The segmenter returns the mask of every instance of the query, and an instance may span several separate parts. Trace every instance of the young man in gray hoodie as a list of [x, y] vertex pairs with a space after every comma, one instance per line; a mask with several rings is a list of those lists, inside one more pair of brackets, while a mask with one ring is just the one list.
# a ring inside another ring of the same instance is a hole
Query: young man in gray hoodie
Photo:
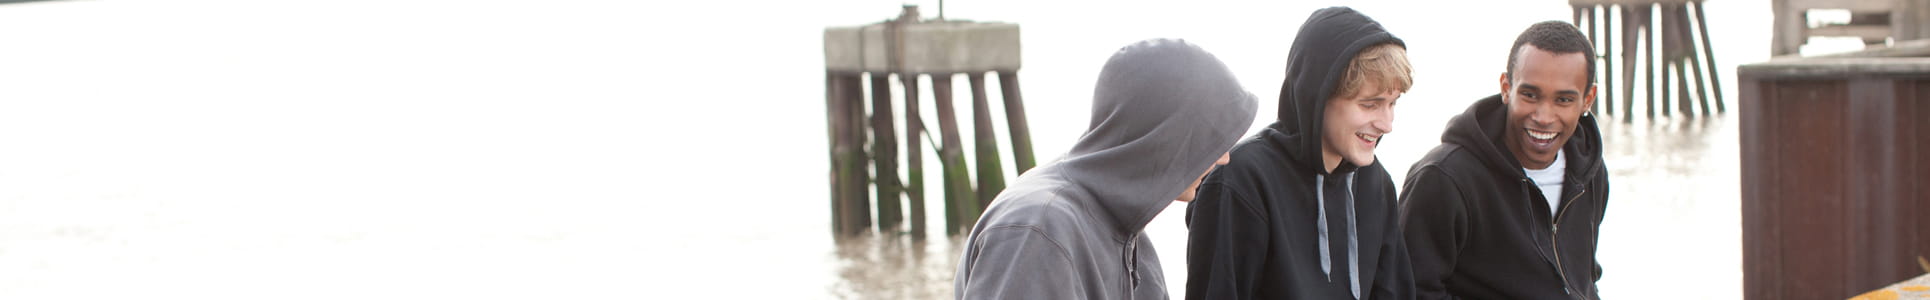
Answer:
[[1142, 229], [1174, 201], [1189, 201], [1202, 176], [1216, 164], [1226, 164], [1227, 151], [1255, 119], [1257, 101], [1242, 88], [1222, 62], [1201, 48], [1179, 40], [1156, 39], [1132, 44], [1117, 51], [1102, 69], [1095, 92], [1090, 128], [1064, 157], [1057, 162], [1031, 170], [996, 197], [970, 233], [955, 279], [955, 297], [962, 299], [1165, 299], [1168, 295], [1158, 258]]

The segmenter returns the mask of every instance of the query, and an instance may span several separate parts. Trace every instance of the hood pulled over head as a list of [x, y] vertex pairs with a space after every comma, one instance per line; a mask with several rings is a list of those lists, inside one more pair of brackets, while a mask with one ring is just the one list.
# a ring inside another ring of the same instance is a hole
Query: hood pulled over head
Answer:
[[1321, 136], [1326, 103], [1341, 83], [1350, 62], [1362, 49], [1390, 42], [1405, 47], [1404, 42], [1387, 31], [1376, 21], [1348, 7], [1330, 7], [1315, 11], [1299, 29], [1290, 50], [1285, 78], [1279, 97], [1279, 109], [1276, 122], [1269, 126], [1270, 134], [1279, 134], [1289, 138], [1285, 147], [1293, 161], [1304, 166], [1321, 166]]
[[1257, 104], [1255, 97], [1245, 90], [1222, 62], [1203, 49], [1182, 40], [1154, 39], [1136, 43], [1118, 50], [1103, 67], [1096, 85], [1089, 128], [1060, 163], [1071, 180], [1092, 195], [1096, 218], [1108, 219], [1124, 233], [1137, 233], [1223, 155], [1251, 125], [1255, 117]]

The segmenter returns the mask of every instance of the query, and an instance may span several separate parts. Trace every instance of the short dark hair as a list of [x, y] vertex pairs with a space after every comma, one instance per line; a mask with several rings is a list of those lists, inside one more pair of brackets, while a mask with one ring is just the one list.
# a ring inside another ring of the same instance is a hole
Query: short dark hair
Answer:
[[1510, 50], [1507, 65], [1507, 71], [1512, 81], [1512, 75], [1516, 70], [1517, 57], [1524, 45], [1532, 45], [1541, 50], [1557, 54], [1578, 53], [1583, 53], [1586, 61], [1587, 79], [1586, 85], [1591, 85], [1595, 83], [1596, 63], [1596, 57], [1591, 40], [1580, 32], [1578, 28], [1567, 22], [1550, 20], [1534, 24], [1518, 36]]

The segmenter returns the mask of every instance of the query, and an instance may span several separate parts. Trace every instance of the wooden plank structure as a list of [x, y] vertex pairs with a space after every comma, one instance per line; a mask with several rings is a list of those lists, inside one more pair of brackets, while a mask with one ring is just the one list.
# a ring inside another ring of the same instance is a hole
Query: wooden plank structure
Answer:
[[[1670, 114], [1668, 108], [1672, 93], [1680, 95], [1675, 109], [1685, 117], [1699, 112], [1702, 116], [1725, 111], [1719, 74], [1708, 35], [1703, 0], [1570, 0], [1574, 23], [1581, 27], [1597, 45], [1601, 73], [1597, 106], [1590, 109], [1597, 113], [1619, 114], [1626, 123], [1634, 118], [1635, 70], [1639, 64], [1645, 73], [1645, 101], [1646, 117], [1654, 118], [1659, 107], [1663, 117]], [[1620, 81], [1615, 80], [1616, 26], [1620, 23]], [[1690, 75], [1696, 80], [1693, 88], [1701, 106], [1697, 109], [1689, 103]], [[1616, 113], [1614, 101], [1618, 86], [1623, 99], [1622, 112]], [[1658, 72], [1662, 75], [1660, 84], [1663, 88], [1659, 105], [1656, 92], [1657, 82], [1655, 77]], [[1671, 68], [1676, 79], [1672, 91], [1669, 81]], [[1644, 62], [1637, 63], [1638, 52], [1646, 57]], [[1662, 57], [1661, 65], [1655, 62], [1658, 51]], [[1713, 110], [1711, 106], [1710, 92], [1714, 93]], [[1658, 46], [1657, 34], [1661, 35]]]
[[[1017, 172], [1022, 173], [1035, 165], [1018, 82], [1020, 55], [1018, 24], [921, 19], [915, 5], [905, 5], [900, 17], [864, 26], [825, 28], [824, 35], [831, 161], [830, 183], [834, 235], [840, 238], [870, 232], [889, 233], [908, 231], [913, 240], [923, 240], [926, 229], [922, 143], [928, 139], [919, 94], [920, 79], [929, 75], [939, 135], [936, 151], [941, 162], [946, 231], [953, 236], [968, 230], [988, 204], [1004, 187], [1005, 175], [998, 148], [986, 73], [997, 73]], [[971, 87], [976, 167], [967, 165], [964, 147], [952, 100], [952, 83], [959, 74], [965, 76]], [[903, 139], [907, 182], [898, 182], [899, 141], [891, 89], [891, 78], [895, 76], [904, 96]], [[867, 119], [860, 81], [868, 76], [870, 84], [870, 111]], [[905, 213], [909, 213], [909, 228], [900, 228]], [[876, 199], [876, 223], [872, 223], [873, 195]], [[864, 128], [871, 128], [868, 140]]]
[[[1774, 56], [1797, 54], [1810, 36], [1841, 36], [1861, 38], [1866, 45], [1883, 46], [1887, 40], [1902, 41], [1930, 38], [1930, 0], [1771, 0], [1772, 9], [1775, 16], [1773, 40], [1771, 51]], [[1819, 9], [1836, 9], [1850, 11], [1851, 17], [1847, 24], [1826, 24], [1813, 28], [1809, 27], [1807, 13]]]
[[1930, 140], [1922, 137], [1930, 132], [1930, 42], [1921, 40], [1886, 48], [1842, 55], [1803, 58], [1787, 57], [1739, 67], [1741, 118], [1741, 169], [1744, 287], [1746, 299], [1842, 299], [1919, 275], [1918, 257], [1930, 257], [1930, 184]]

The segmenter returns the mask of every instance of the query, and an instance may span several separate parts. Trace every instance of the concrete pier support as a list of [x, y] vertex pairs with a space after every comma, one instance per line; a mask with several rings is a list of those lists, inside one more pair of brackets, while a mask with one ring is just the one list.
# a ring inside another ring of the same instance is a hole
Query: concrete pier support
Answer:
[[[827, 109], [831, 136], [833, 231], [840, 236], [871, 231], [871, 184], [875, 183], [877, 232], [897, 234], [908, 213], [910, 235], [914, 240], [922, 240], [926, 229], [923, 160], [930, 139], [922, 116], [927, 113], [920, 101], [920, 77], [930, 75], [939, 137], [936, 151], [942, 168], [941, 188], [947, 233], [956, 235], [969, 229], [989, 203], [1003, 189], [1006, 178], [996, 140], [997, 127], [990, 106], [993, 100], [985, 87], [987, 72], [997, 72], [1014, 149], [1013, 158], [1016, 170], [1022, 173], [1035, 165], [1016, 72], [1020, 69], [1019, 29], [1017, 24], [923, 19], [915, 6], [907, 6], [896, 19], [859, 26], [826, 28], [823, 33], [827, 79]], [[975, 165], [969, 165], [952, 99], [955, 74], [967, 74], [972, 88]], [[894, 74], [904, 94], [904, 152], [897, 151], [898, 136], [889, 79]], [[870, 75], [871, 100], [867, 116], [860, 77]], [[905, 157], [906, 181], [899, 181], [898, 165], [900, 153]]]

